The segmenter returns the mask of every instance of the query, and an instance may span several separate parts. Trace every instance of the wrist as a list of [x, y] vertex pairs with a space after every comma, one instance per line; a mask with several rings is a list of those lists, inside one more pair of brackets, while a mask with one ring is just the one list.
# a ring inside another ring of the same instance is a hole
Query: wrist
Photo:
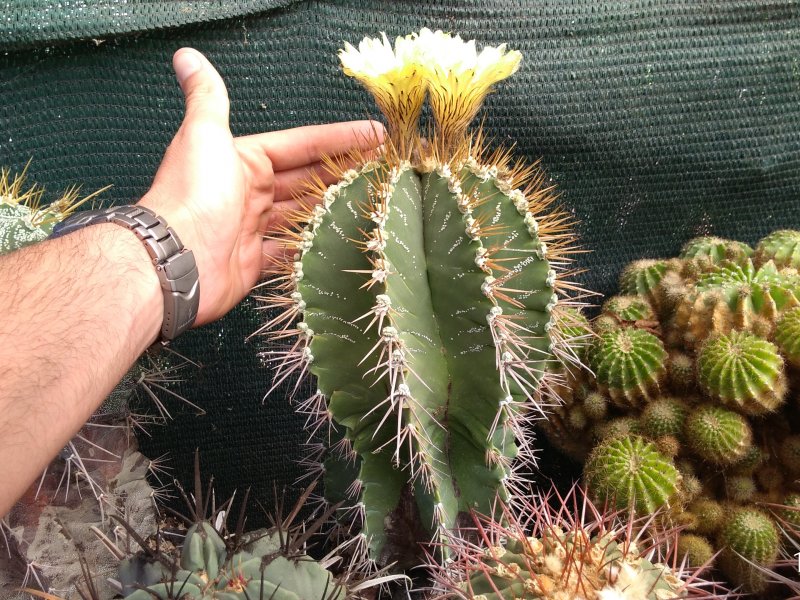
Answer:
[[128, 312], [120, 315], [120, 319], [128, 319], [129, 339], [135, 342], [138, 355], [158, 339], [164, 317], [164, 306], [163, 295], [158, 276], [153, 266], [152, 260], [143, 244], [133, 232], [113, 223], [105, 223], [93, 226], [77, 233], [99, 236], [96, 247], [102, 249], [99, 253], [104, 264], [99, 264], [95, 272], [102, 277], [107, 277], [112, 273], [116, 273], [108, 279], [109, 287], [126, 297], [120, 303], [120, 307], [133, 308]]
[[130, 232], [141, 242], [157, 275], [163, 296], [163, 303], [161, 335], [163, 340], [172, 340], [194, 323], [199, 306], [199, 284], [198, 271], [193, 253], [184, 247], [176, 232], [163, 218], [142, 204], [136, 206], [126, 205], [88, 211], [73, 215], [56, 226], [51, 237], [57, 238], [90, 226], [112, 224]]

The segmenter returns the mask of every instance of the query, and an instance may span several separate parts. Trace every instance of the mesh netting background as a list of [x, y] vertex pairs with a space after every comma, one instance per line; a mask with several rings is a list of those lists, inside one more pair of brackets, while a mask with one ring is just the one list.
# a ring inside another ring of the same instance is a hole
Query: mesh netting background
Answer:
[[[620, 268], [633, 258], [675, 255], [684, 241], [703, 232], [754, 242], [773, 229], [800, 226], [800, 7], [792, 0], [770, 2], [633, 0], [624, 2], [586, 0], [385, 2], [366, 0], [336, 2], [242, 1], [197, 2], [23, 0], [0, 3], [0, 164], [20, 170], [31, 158], [30, 177], [54, 193], [78, 182], [87, 192], [112, 183], [106, 203], [130, 203], [143, 194], [182, 115], [182, 98], [171, 71], [171, 54], [185, 44], [202, 50], [220, 70], [230, 89], [233, 133], [244, 134], [374, 115], [378, 112], [366, 93], [340, 73], [336, 54], [342, 43], [385, 31], [390, 37], [429, 26], [488, 43], [507, 42], [524, 53], [523, 67], [486, 102], [485, 130], [499, 143], [516, 143], [518, 155], [541, 162], [561, 190], [563, 202], [581, 222], [579, 233], [589, 253], [580, 257], [586, 287], [612, 294]], [[214, 472], [220, 494], [249, 485], [268, 506], [273, 486], [291, 485], [299, 474], [302, 418], [293, 414], [281, 390], [261, 404], [271, 376], [256, 357], [263, 342], [243, 342], [265, 318], [249, 300], [219, 323], [185, 334], [177, 349], [204, 365], [179, 390], [207, 410], [207, 416], [182, 415], [141, 442], [151, 457], [169, 451], [180, 477], [188, 480], [193, 450], [200, 447], [205, 472]]]

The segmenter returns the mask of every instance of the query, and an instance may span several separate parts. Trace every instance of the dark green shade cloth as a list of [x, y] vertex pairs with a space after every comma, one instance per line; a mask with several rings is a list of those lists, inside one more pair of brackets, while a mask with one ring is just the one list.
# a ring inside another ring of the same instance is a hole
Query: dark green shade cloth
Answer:
[[[523, 67], [486, 102], [485, 129], [498, 144], [516, 143], [516, 155], [541, 162], [560, 190], [563, 204], [580, 222], [578, 232], [588, 253], [577, 256], [584, 286], [613, 294], [620, 269], [633, 258], [674, 256], [688, 238], [705, 232], [753, 243], [775, 228], [800, 228], [800, 11], [796, 2], [567, 1], [303, 2], [69, 2], [0, 1], [0, 164], [20, 170], [31, 157], [30, 177], [53, 193], [78, 182], [88, 191], [115, 184], [104, 196], [108, 203], [130, 203], [146, 191], [162, 154], [182, 116], [182, 99], [170, 69], [171, 53], [187, 44], [202, 50], [216, 64], [230, 88], [233, 133], [244, 134], [378, 114], [366, 92], [339, 72], [336, 53], [343, 43], [384, 31], [392, 37], [426, 27], [440, 28], [488, 43], [506, 42], [524, 54]], [[267, 317], [247, 303], [219, 323], [185, 335], [177, 348], [205, 365], [180, 390], [209, 412], [205, 417], [183, 415], [142, 443], [151, 456], [170, 450], [181, 478], [187, 479], [193, 448], [200, 447], [205, 471], [215, 474], [221, 493], [253, 484], [255, 495], [269, 503], [273, 484], [290, 485], [301, 471], [292, 461], [302, 454], [302, 418], [292, 413], [283, 388], [261, 405], [271, 375], [256, 356], [264, 341], [243, 341]]]

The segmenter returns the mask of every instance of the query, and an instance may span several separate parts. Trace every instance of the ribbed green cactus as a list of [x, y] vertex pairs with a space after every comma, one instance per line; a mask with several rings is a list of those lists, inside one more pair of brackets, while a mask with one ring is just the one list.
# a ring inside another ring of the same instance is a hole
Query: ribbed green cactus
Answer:
[[685, 426], [685, 438], [690, 448], [700, 459], [721, 466], [732, 465], [743, 459], [750, 450], [752, 443], [752, 430], [747, 420], [741, 415], [733, 411], [715, 405], [705, 404], [692, 411], [687, 418]]
[[673, 261], [644, 259], [632, 262], [623, 271], [620, 278], [620, 293], [626, 295], [638, 295], [648, 299], [655, 308], [660, 309], [660, 301], [659, 286], [662, 279], [668, 270], [674, 270], [676, 266]]
[[710, 563], [715, 553], [713, 548], [708, 540], [704, 537], [691, 534], [682, 534], [678, 536], [677, 553], [679, 559], [686, 557], [687, 562], [690, 567], [700, 567]]
[[777, 323], [775, 333], [775, 342], [781, 352], [793, 366], [800, 368], [800, 306], [785, 312], [781, 317]]
[[678, 436], [682, 433], [685, 420], [688, 413], [688, 406], [678, 398], [665, 396], [648, 403], [645, 407], [640, 417], [640, 425], [643, 433], [649, 437], [654, 439], [665, 435]]
[[758, 244], [755, 251], [754, 262], [759, 266], [771, 261], [779, 268], [788, 267], [800, 269], [800, 231], [790, 230], [778, 230], [773, 232], [761, 240]]
[[626, 327], [602, 334], [592, 350], [589, 359], [590, 365], [596, 376], [600, 389], [608, 394], [614, 403], [623, 406], [637, 405], [644, 399], [652, 398], [658, 394], [660, 383], [665, 376], [667, 354], [662, 343], [655, 335], [643, 330]]
[[[321, 420], [330, 417], [343, 438], [339, 445], [356, 464], [352, 480], [344, 483], [371, 559], [381, 563], [399, 559], [390, 536], [395, 524], [413, 522], [431, 535], [456, 526], [459, 513], [489, 509], [497, 496], [508, 497], [514, 459], [530, 455], [528, 446], [517, 447], [515, 431], [530, 412], [538, 410], [537, 393], [549, 359], [568, 341], [558, 324], [571, 320], [557, 309], [559, 281], [554, 265], [567, 258], [569, 241], [564, 218], [543, 213], [554, 197], [538, 170], [511, 165], [508, 153], [485, 151], [480, 136], [465, 131], [490, 85], [514, 72], [520, 53], [494, 49], [492, 64], [454, 66], [440, 62], [448, 52], [470, 52], [460, 38], [426, 30], [397, 40], [393, 50], [388, 40], [364, 40], [358, 50], [348, 45], [340, 56], [346, 72], [358, 78], [374, 95], [389, 122], [389, 137], [378, 156], [351, 156], [357, 167], [335, 170], [341, 181], [329, 187], [319, 184], [314, 191], [320, 203], [296, 216], [296, 228], [283, 278], [285, 293], [267, 300], [286, 309], [268, 325], [280, 339], [295, 339], [287, 352], [269, 354], [277, 366], [276, 385], [294, 372], [316, 376]], [[428, 90], [436, 126], [429, 141], [419, 138], [416, 121]], [[387, 70], [378, 75], [364, 66], [371, 52], [384, 54]]]
[[175, 599], [180, 598], [208, 599], [215, 598], [251, 600], [345, 600], [347, 589], [338, 583], [333, 575], [318, 562], [303, 554], [289, 554], [283, 548], [283, 540], [274, 532], [255, 537], [255, 541], [237, 552], [229, 553], [222, 538], [209, 522], [203, 521], [188, 529], [182, 548], [178, 570], [137, 557], [124, 560], [119, 568], [119, 579], [123, 586], [123, 595], [131, 600]]
[[670, 503], [678, 500], [681, 476], [669, 458], [660, 454], [654, 445], [637, 436], [629, 436], [604, 442], [595, 448], [586, 462], [584, 473], [589, 491], [596, 498], [601, 501], [610, 501], [623, 510], [632, 506], [638, 514], [650, 514]]
[[780, 538], [778, 530], [773, 521], [765, 512], [752, 508], [741, 508], [733, 511], [722, 526], [719, 534], [718, 543], [723, 550], [719, 562], [719, 566], [731, 582], [745, 586], [746, 590], [752, 592], [760, 592], [766, 587], [766, 574], [750, 562], [763, 566], [770, 566], [777, 558], [780, 547]]
[[706, 393], [728, 407], [748, 415], [759, 415], [774, 411], [783, 402], [787, 389], [783, 360], [774, 344], [747, 332], [734, 331], [727, 335], [720, 335], [710, 339], [701, 347], [697, 358], [699, 383]]
[[649, 302], [640, 296], [620, 295], [608, 299], [603, 305], [602, 312], [613, 316], [622, 321], [641, 321], [639, 320], [651, 321], [655, 319], [655, 315]]
[[700, 275], [691, 289], [679, 302], [675, 315], [674, 328], [682, 333], [685, 343], [692, 348], [713, 334], [727, 334], [733, 329], [751, 331], [763, 337], [770, 335], [780, 314], [784, 311], [800, 305], [800, 276], [796, 271], [786, 270], [779, 271], [771, 261], [756, 269], [749, 259], [742, 264], [729, 261], [714, 265]]
[[698, 263], [705, 267], [728, 261], [736, 263], [745, 263], [753, 254], [753, 249], [741, 242], [710, 236], [703, 236], [691, 240], [685, 244], [679, 255], [681, 259]]

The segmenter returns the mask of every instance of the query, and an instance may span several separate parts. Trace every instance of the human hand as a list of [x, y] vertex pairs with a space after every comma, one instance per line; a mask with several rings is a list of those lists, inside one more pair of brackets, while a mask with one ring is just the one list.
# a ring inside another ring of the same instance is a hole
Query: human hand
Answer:
[[343, 154], [355, 146], [367, 151], [382, 142], [383, 128], [378, 122], [362, 121], [314, 126], [234, 138], [229, 129], [229, 101], [223, 80], [208, 60], [196, 50], [184, 47], [175, 53], [172, 63], [186, 99], [185, 118], [166, 152], [150, 189], [140, 202], [163, 217], [176, 232], [184, 245], [194, 253], [200, 278], [200, 304], [195, 324], [200, 325], [220, 318], [241, 300], [255, 284], [270, 257], [282, 251], [274, 240], [264, 240], [263, 234], [280, 225], [288, 211], [299, 208], [294, 197], [311, 171], [316, 172], [328, 183], [334, 183], [319, 162], [324, 155]]

